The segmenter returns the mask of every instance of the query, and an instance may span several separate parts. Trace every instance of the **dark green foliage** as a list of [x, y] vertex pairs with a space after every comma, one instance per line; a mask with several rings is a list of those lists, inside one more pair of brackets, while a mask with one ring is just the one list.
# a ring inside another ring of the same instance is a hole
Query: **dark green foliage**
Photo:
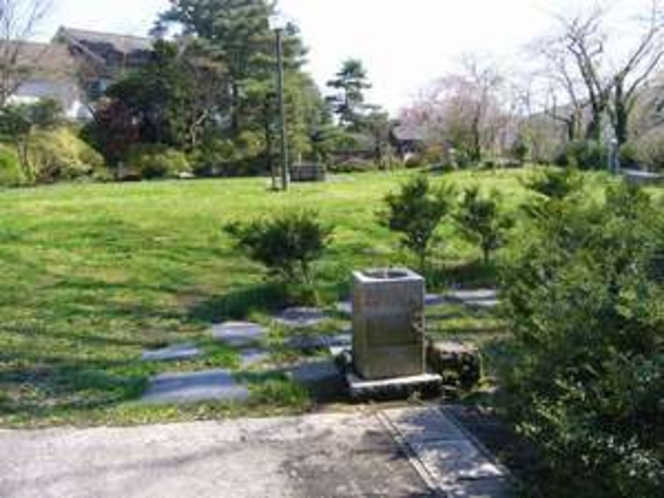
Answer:
[[334, 79], [327, 83], [329, 87], [339, 91], [339, 93], [329, 98], [334, 113], [338, 115], [340, 123], [344, 126], [355, 129], [357, 132], [362, 120], [362, 112], [365, 107], [365, 100], [364, 91], [372, 87], [368, 81], [367, 73], [361, 61], [356, 59], [349, 59], [344, 62], [340, 71], [336, 74]]
[[535, 477], [533, 496], [589, 498], [658, 497], [664, 488], [662, 403], [661, 396], [663, 391], [664, 287], [652, 269], [662, 252], [662, 213], [642, 191], [621, 185], [608, 189], [605, 204], [589, 205], [573, 199], [546, 203], [547, 215], [533, 220], [521, 252], [504, 274], [504, 297], [513, 337], [501, 369], [502, 384], [505, 390], [508, 411], [520, 428], [543, 452], [549, 465], [548, 472]]
[[500, 198], [497, 192], [493, 192], [490, 196], [482, 196], [478, 187], [474, 186], [468, 188], [464, 191], [462, 199], [454, 218], [467, 240], [478, 245], [482, 251], [484, 264], [488, 264], [492, 253], [501, 247], [506, 243], [507, 233], [514, 224], [512, 219], [500, 212]]
[[145, 179], [176, 178], [184, 174], [191, 172], [191, 167], [185, 154], [175, 149], [159, 144], [137, 144], [130, 149], [128, 156], [128, 164], [130, 169], [135, 173], [138, 178]]
[[402, 185], [400, 192], [388, 194], [385, 199], [388, 208], [379, 214], [379, 221], [391, 230], [400, 233], [403, 246], [412, 251], [418, 257], [421, 271], [425, 271], [430, 245], [437, 229], [450, 210], [454, 199], [454, 189], [448, 185], [433, 186], [425, 175], [419, 175]]
[[4, 147], [0, 147], [0, 187], [12, 187], [21, 185], [24, 181], [23, 174], [19, 161], [15, 153]]
[[567, 145], [562, 153], [557, 157], [555, 162], [557, 166], [577, 168], [581, 170], [604, 170], [608, 168], [608, 148], [600, 142], [589, 140], [573, 141]]
[[313, 262], [322, 257], [330, 240], [333, 229], [320, 223], [317, 212], [309, 211], [282, 214], [269, 219], [258, 219], [245, 224], [233, 223], [224, 227], [224, 231], [233, 238], [238, 248], [244, 250], [249, 258], [265, 266], [271, 274], [289, 284], [312, 284], [311, 266]]
[[570, 168], [561, 169], [547, 168], [538, 171], [524, 182], [525, 186], [529, 189], [548, 199], [562, 200], [575, 193], [579, 192], [583, 187], [583, 178], [578, 172]]

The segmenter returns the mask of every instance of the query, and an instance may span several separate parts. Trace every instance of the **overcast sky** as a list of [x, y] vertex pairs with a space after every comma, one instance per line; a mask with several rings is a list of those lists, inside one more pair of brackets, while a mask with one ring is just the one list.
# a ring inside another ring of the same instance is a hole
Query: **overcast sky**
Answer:
[[[565, 11], [576, 6], [594, 4], [593, 0], [279, 0], [283, 11], [298, 24], [309, 49], [309, 70], [321, 85], [331, 78], [344, 58], [355, 57], [362, 59], [374, 84], [370, 99], [394, 112], [407, 103], [429, 82], [457, 68], [460, 55], [472, 52], [493, 56], [518, 66], [524, 44], [551, 26], [551, 13]], [[59, 25], [140, 35], [146, 34], [158, 13], [168, 6], [169, 0], [55, 0], [54, 11], [42, 28], [40, 38], [45, 39], [51, 36]], [[614, 5], [632, 8], [649, 0], [613, 0]]]

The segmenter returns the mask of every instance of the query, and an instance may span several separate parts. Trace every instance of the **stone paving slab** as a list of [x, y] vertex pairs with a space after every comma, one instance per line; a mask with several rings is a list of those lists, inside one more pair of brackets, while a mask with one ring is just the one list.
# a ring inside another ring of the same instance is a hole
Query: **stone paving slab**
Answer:
[[248, 322], [227, 322], [212, 327], [212, 334], [215, 339], [223, 342], [232, 347], [247, 347], [267, 337], [267, 330], [259, 324]]
[[263, 349], [249, 349], [240, 351], [241, 365], [242, 369], [250, 368], [257, 365], [262, 363], [268, 360], [270, 356], [269, 352]]
[[182, 343], [155, 350], [144, 351], [142, 355], [142, 360], [145, 361], [155, 362], [166, 361], [179, 361], [191, 359], [201, 356], [202, 352], [194, 343]]
[[336, 347], [348, 347], [352, 346], [352, 337], [351, 333], [342, 333], [335, 335], [300, 336], [293, 337], [286, 342], [286, 346], [293, 349], [304, 350], [322, 349]]
[[455, 441], [428, 441], [411, 445], [418, 457], [424, 464], [428, 471], [436, 481], [446, 483], [460, 483], [464, 481], [483, 479], [500, 478], [505, 477], [502, 470], [486, 456], [469, 440]]
[[458, 483], [449, 484], [443, 486], [447, 498], [509, 498], [513, 496], [513, 487], [509, 480], [504, 478], [491, 478], [487, 479], [465, 481]]
[[461, 303], [467, 306], [482, 308], [494, 308], [501, 304], [498, 296], [498, 292], [494, 289], [475, 289], [473, 290], [459, 290], [450, 292], [445, 296], [450, 300]]
[[294, 381], [304, 384], [314, 384], [336, 379], [341, 377], [341, 374], [332, 360], [319, 360], [321, 361], [308, 362], [298, 365], [290, 370], [289, 374]]
[[458, 427], [439, 411], [431, 408], [423, 407], [425, 408], [407, 408], [388, 410], [384, 412], [387, 417], [407, 443], [412, 445], [429, 441], [464, 441], [465, 437]]
[[167, 404], [171, 403], [180, 404], [207, 401], [244, 401], [250, 396], [247, 388], [237, 383], [230, 372], [223, 370], [211, 370], [201, 372], [164, 374], [157, 376], [151, 380], [149, 388], [141, 399], [143, 403], [160, 404]]
[[315, 327], [323, 323], [327, 318], [325, 314], [320, 308], [296, 307], [294, 308], [288, 308], [275, 317], [275, 322], [283, 326], [290, 328], [308, 328]]
[[287, 418], [256, 419], [124, 428], [60, 429], [29, 431], [0, 431], [0, 496], [15, 498], [307, 498], [313, 497], [346, 498], [382, 497], [387, 498], [421, 498], [434, 496], [377, 417], [365, 412], [348, 414], [326, 414]]

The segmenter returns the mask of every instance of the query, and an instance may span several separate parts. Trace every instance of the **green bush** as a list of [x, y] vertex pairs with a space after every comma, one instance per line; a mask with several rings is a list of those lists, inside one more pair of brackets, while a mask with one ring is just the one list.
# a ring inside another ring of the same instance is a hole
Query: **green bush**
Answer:
[[437, 229], [450, 210], [453, 202], [455, 193], [452, 187], [445, 185], [433, 187], [425, 175], [419, 175], [402, 185], [400, 192], [388, 194], [385, 199], [386, 209], [378, 213], [379, 223], [402, 235], [401, 241], [403, 246], [410, 250], [418, 257], [421, 271], [425, 271], [430, 246]]
[[0, 187], [13, 187], [21, 185], [25, 179], [18, 158], [14, 152], [4, 147], [0, 146]]
[[142, 179], [147, 179], [176, 178], [184, 174], [191, 172], [191, 166], [186, 156], [183, 152], [158, 144], [137, 144], [130, 148], [128, 156], [129, 169]]
[[217, 176], [233, 176], [234, 165], [238, 159], [237, 149], [231, 140], [215, 139], [206, 139], [196, 151], [192, 153], [190, 158], [194, 173], [198, 176], [216, 177]]
[[654, 204], [644, 192], [624, 184], [607, 190], [605, 202], [593, 204], [573, 198], [547, 203], [545, 216], [532, 220], [520, 253], [509, 266], [503, 277], [503, 295], [512, 338], [509, 342], [499, 369], [506, 409], [519, 428], [542, 452], [547, 466], [534, 476], [532, 496], [551, 498], [570, 496], [577, 498], [659, 497], [664, 486], [662, 404], [664, 388], [664, 357], [662, 353], [664, 324], [664, 286], [652, 270], [663, 249], [662, 209]]
[[608, 166], [608, 152], [607, 147], [600, 143], [595, 141], [582, 140], [569, 143], [565, 148], [558, 156], [555, 161], [556, 166], [577, 168], [583, 170], [605, 170]]
[[265, 266], [271, 275], [288, 284], [312, 284], [311, 266], [313, 262], [322, 257], [329, 243], [333, 229], [320, 223], [316, 212], [309, 211], [282, 214], [269, 219], [260, 219], [245, 223], [232, 223], [224, 227], [224, 231], [234, 240], [237, 247], [246, 252], [249, 258]]
[[638, 152], [635, 142], [630, 142], [625, 144], [620, 148], [619, 155], [620, 167], [628, 169], [638, 169], [639, 165]]
[[361, 158], [351, 158], [334, 163], [329, 168], [330, 173], [359, 173], [378, 170], [378, 166], [375, 162]]
[[95, 171], [103, 168], [104, 164], [103, 158], [84, 142], [70, 129], [66, 127], [61, 127], [53, 130], [42, 130], [34, 132], [29, 140], [29, 148], [28, 157], [35, 174], [38, 183], [51, 183], [63, 180], [72, 180], [92, 176]]
[[500, 212], [500, 199], [497, 191], [486, 197], [481, 196], [478, 187], [474, 186], [465, 189], [459, 208], [454, 217], [465, 238], [470, 242], [478, 245], [482, 252], [484, 264], [488, 264], [492, 253], [503, 246], [506, 242], [508, 232], [514, 224], [512, 219]]
[[546, 168], [539, 170], [522, 183], [529, 189], [549, 199], [562, 200], [575, 193], [579, 192], [584, 186], [583, 176], [573, 169], [569, 168], [563, 169]]

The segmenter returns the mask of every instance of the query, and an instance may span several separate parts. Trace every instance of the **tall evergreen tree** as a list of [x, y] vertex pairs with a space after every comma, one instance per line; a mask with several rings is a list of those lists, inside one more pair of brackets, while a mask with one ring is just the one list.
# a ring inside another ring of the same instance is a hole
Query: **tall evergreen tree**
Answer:
[[[266, 84], [273, 78], [275, 61], [275, 44], [274, 35], [269, 28], [268, 18], [275, 13], [275, 5], [265, 0], [174, 0], [170, 9], [160, 15], [157, 28], [164, 29], [170, 25], [179, 25], [185, 35], [195, 37], [208, 46], [212, 56], [223, 62], [228, 70], [226, 113], [230, 123], [231, 133], [234, 139], [247, 125], [244, 118], [253, 114], [250, 108], [256, 104], [249, 96], [250, 90], [258, 84]], [[303, 62], [305, 51], [296, 28], [290, 25], [285, 31], [284, 44], [285, 67], [287, 71], [299, 70]]]
[[328, 82], [327, 86], [340, 92], [329, 99], [332, 105], [334, 113], [338, 115], [341, 124], [350, 128], [359, 128], [362, 115], [362, 111], [366, 108], [364, 91], [370, 89], [371, 85], [368, 80], [367, 72], [362, 62], [356, 59], [349, 59], [344, 62], [340, 71], [335, 75], [335, 79]]

